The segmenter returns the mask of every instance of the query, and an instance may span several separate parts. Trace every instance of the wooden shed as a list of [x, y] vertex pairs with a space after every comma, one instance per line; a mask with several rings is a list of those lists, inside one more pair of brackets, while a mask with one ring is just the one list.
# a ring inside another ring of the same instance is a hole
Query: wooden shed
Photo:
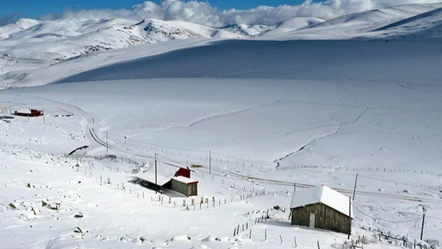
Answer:
[[19, 110], [14, 112], [14, 115], [18, 116], [31, 117], [36, 117], [43, 116], [44, 114], [43, 110], [29, 109], [21, 109]]
[[177, 192], [182, 194], [186, 196], [193, 196], [198, 195], [198, 181], [194, 180], [190, 178], [191, 173], [190, 169], [177, 166], [173, 166], [169, 164], [163, 163], [165, 164], [159, 164], [157, 169], [155, 172], [155, 167], [152, 166], [138, 174], [134, 175], [134, 179], [131, 181], [133, 182], [162, 193], [164, 189], [169, 189]]
[[198, 189], [197, 187], [198, 181], [182, 176], [172, 177], [171, 188], [171, 189], [187, 196], [197, 196], [198, 194]]
[[352, 208], [350, 204], [350, 198], [324, 185], [293, 193], [292, 199], [290, 207], [291, 211], [291, 224], [293, 225], [306, 226], [312, 228], [316, 228], [328, 230], [347, 234], [351, 233]]

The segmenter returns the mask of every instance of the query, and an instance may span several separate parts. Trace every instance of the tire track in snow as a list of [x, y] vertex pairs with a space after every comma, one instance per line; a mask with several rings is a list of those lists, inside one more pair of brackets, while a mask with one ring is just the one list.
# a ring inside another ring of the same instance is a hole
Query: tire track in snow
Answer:
[[323, 128], [339, 126], [341, 124], [339, 123], [332, 123], [334, 124], [329, 124], [321, 125], [313, 127], [302, 129], [291, 131], [284, 134], [287, 135], [291, 135], [296, 133], [300, 133], [302, 132], [314, 130]]
[[70, 104], [58, 101], [43, 97], [32, 96], [28, 96], [28, 97], [32, 97], [54, 103], [65, 107], [72, 111], [74, 113], [79, 113], [82, 117], [86, 119], [87, 123], [86, 127], [88, 139], [92, 142], [95, 142], [102, 146], [106, 146], [106, 142], [98, 136], [95, 129], [95, 125], [96, 123], [95, 118], [79, 107], [72, 104]]
[[[272, 179], [268, 178], [245, 175], [227, 170], [215, 168], [211, 168], [213, 172], [217, 172], [221, 174], [220, 176], [230, 175], [235, 177], [249, 181], [257, 181], [265, 184], [283, 186], [288, 186], [292, 189], [295, 183], [297, 187], [306, 189], [316, 187], [316, 185], [296, 182], [292, 182]], [[410, 196], [398, 194], [390, 193], [385, 193], [375, 192], [360, 190], [356, 190], [356, 194], [359, 195], [373, 197], [388, 199], [402, 200], [421, 203], [433, 203], [440, 204], [442, 203], [442, 199], [438, 199], [424, 198], [416, 196]], [[344, 194], [352, 194], [354, 189], [339, 188], [331, 188], [337, 191]], [[207, 170], [206, 166], [202, 167]]]
[[339, 107], [353, 108], [353, 109], [357, 108], [362, 109], [367, 109], [381, 111], [387, 111], [408, 112], [429, 113], [441, 113], [442, 111], [442, 110], [434, 109], [433, 110], [429, 109], [422, 109], [400, 108], [387, 107], [377, 106], [363, 105], [346, 104], [340, 103], [342, 104], [330, 103], [323, 103], [314, 101], [300, 100], [302, 101], [288, 100], [283, 100], [285, 101], [281, 101], [281, 103], [287, 103], [304, 104], [320, 106]]
[[[363, 112], [359, 114], [357, 118], [353, 121], [349, 122], [340, 122], [339, 124], [329, 125], [325, 125], [299, 130], [300, 132], [305, 131], [312, 130], [329, 127], [336, 126], [338, 126], [334, 132], [318, 137], [312, 139], [298, 149], [294, 151], [289, 153], [282, 157], [274, 160], [278, 167], [281, 161], [297, 153], [302, 151], [306, 148], [309, 147], [315, 142], [322, 139], [339, 134], [340, 131], [343, 126], [354, 124], [358, 122], [362, 117], [365, 114], [372, 108], [366, 108]], [[296, 131], [292, 132], [286, 133], [286, 135], [290, 135], [298, 132], [299, 131]]]
[[[293, 184], [301, 188], [309, 188], [314, 187], [314, 185], [308, 184], [290, 182], [246, 175], [241, 174], [227, 170], [213, 168], [212, 171], [222, 173], [223, 175], [228, 174], [246, 180], [254, 180], [269, 184], [287, 186], [293, 186]], [[376, 197], [381, 198], [403, 200], [422, 203], [441, 203], [442, 201], [441, 199], [436, 199], [422, 198], [414, 196], [407, 196], [396, 194], [382, 193], [358, 190], [355, 192], [359, 195]], [[65, 106], [66, 107], [76, 110], [87, 119], [88, 134], [91, 134], [91, 139], [101, 145], [106, 147], [106, 143], [97, 135], [94, 127], [96, 123], [94, 118], [82, 109], [74, 105], [56, 101], [41, 97], [35, 97], [42, 99]], [[146, 155], [134, 153], [130, 153], [127, 151], [117, 147], [109, 145], [109, 147], [124, 153], [141, 157], [149, 159], [153, 159], [155, 157]], [[354, 191], [352, 189], [336, 188], [332, 188], [337, 191], [346, 194], [350, 194]], [[352, 123], [356, 123], [369, 109], [365, 109]], [[335, 134], [329, 134], [316, 139], [321, 139]], [[208, 169], [205, 165], [203, 168]], [[278, 103], [279, 101], [273, 102]], [[339, 132], [337, 130], [335, 133]]]
[[188, 125], [186, 126], [190, 127], [206, 122], [221, 118], [232, 116], [240, 114], [258, 109], [269, 106], [275, 104], [280, 103], [280, 100], [276, 100], [278, 101], [274, 101], [262, 104], [252, 107], [247, 108], [240, 110], [234, 110], [229, 112], [211, 115], [202, 118], [198, 120], [194, 121]]
[[174, 129], [193, 127], [202, 123], [212, 121], [214, 120], [223, 118], [240, 114], [258, 109], [266, 107], [272, 105], [276, 104], [281, 103], [281, 100], [277, 100], [270, 102], [251, 107], [243, 109], [230, 111], [216, 114], [209, 115], [198, 119], [186, 124], [183, 124], [171, 125], [162, 129], [160, 129], [145, 133], [140, 133], [129, 136], [126, 137], [130, 137], [129, 138], [142, 135], [148, 135], [150, 134], [162, 132]]

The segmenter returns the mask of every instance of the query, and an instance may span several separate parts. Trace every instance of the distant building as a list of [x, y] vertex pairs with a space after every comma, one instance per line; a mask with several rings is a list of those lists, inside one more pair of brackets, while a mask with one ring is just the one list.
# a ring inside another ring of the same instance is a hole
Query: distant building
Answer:
[[36, 117], [43, 116], [44, 114], [43, 110], [29, 109], [21, 109], [19, 110], [14, 112], [14, 115], [18, 116], [31, 117]]
[[345, 196], [334, 190], [324, 185], [293, 193], [292, 199], [290, 207], [291, 211], [291, 224], [293, 225], [306, 226], [312, 228], [316, 228], [328, 230], [347, 234], [351, 234], [351, 220], [353, 216], [349, 197]]
[[165, 189], [170, 189], [174, 191], [178, 192], [186, 196], [194, 196], [198, 195], [198, 181], [190, 178], [191, 174], [191, 169], [176, 166], [166, 165], [162, 164], [158, 166], [156, 174], [155, 173], [155, 168], [153, 165], [146, 170], [141, 173], [136, 175], [134, 182], [135, 182], [145, 187], [161, 192]]

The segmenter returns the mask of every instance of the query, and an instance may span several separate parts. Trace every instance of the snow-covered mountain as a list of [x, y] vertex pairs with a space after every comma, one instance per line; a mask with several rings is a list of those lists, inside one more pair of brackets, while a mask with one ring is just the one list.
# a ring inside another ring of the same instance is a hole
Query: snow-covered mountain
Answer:
[[155, 43], [165, 41], [178, 39], [201, 38], [232, 38], [232, 39], [245, 37], [244, 35], [236, 34], [227, 30], [213, 28], [183, 21], [171, 21], [149, 20], [144, 20], [136, 25], [138, 26], [144, 26], [143, 30], [146, 31], [144, 35], [145, 39], [148, 43]]
[[[288, 40], [297, 39], [350, 39], [358, 37], [369, 37], [375, 39], [383, 38], [387, 36], [374, 31], [385, 26], [399, 22], [416, 16], [425, 15], [425, 13], [434, 11], [434, 10], [442, 7], [441, 3], [436, 4], [413, 4], [391, 7], [383, 9], [375, 9], [363, 12], [346, 15], [303, 27], [303, 28], [279, 34], [276, 38], [280, 38]], [[400, 32], [407, 33], [409, 29], [405, 28], [400, 30]], [[424, 24], [419, 28], [425, 29]]]
[[236, 24], [231, 24], [233, 25], [227, 25], [219, 29], [227, 31], [237, 34], [241, 36], [252, 37], [260, 36], [262, 34], [267, 31], [271, 30], [273, 27], [271, 26], [255, 24], [256, 25], [248, 25], [244, 24], [240, 25]]
[[[362, 38], [367, 39], [392, 38], [405, 39], [414, 38], [441, 37], [441, 13], [442, 3], [437, 4], [411, 4], [351, 14], [328, 20], [309, 17], [298, 17], [283, 21], [275, 25], [247, 24], [234, 24], [221, 27], [211, 27], [184, 21], [164, 21], [156, 19], [132, 20], [119, 18], [109, 19], [77, 18], [70, 18], [51, 20], [41, 20], [21, 19], [14, 23], [6, 25], [0, 27], [0, 76], [15, 71], [14, 80], [25, 77], [26, 73], [20, 71], [45, 67], [59, 62], [74, 59], [93, 52], [119, 49], [139, 45], [186, 39], [260, 39], [283, 40], [306, 39], [345, 39]], [[8, 80], [7, 75], [0, 78]]]
[[434, 10], [393, 23], [382, 27], [376, 30], [382, 33], [378, 36], [392, 37], [413, 38], [442, 38], [442, 7]]
[[[178, 39], [203, 38], [239, 38], [240, 36], [224, 30], [216, 29], [182, 21], [143, 20], [137, 23], [129, 20], [121, 19], [99, 20], [73, 20], [67, 19], [41, 22], [37, 21], [21, 19], [15, 23], [5, 26], [0, 29], [0, 33], [3, 45], [2, 47], [3, 57], [34, 57], [27, 54], [27, 51], [42, 52], [37, 57], [52, 60], [63, 60], [86, 53], [97, 51], [115, 49], [131, 46], [144, 43], [154, 43]], [[49, 42], [57, 45], [55, 46], [47, 46]]]
[[125, 19], [84, 19], [80, 20], [72, 19], [66, 19], [46, 21], [41, 21], [26, 19], [21, 19], [14, 23], [0, 27], [0, 74], [26, 69], [31, 69], [48, 66], [58, 62], [76, 58], [83, 55], [93, 52], [124, 48], [149, 43], [157, 43], [171, 40], [205, 38], [234, 39], [246, 36], [226, 30], [208, 27], [192, 23], [179, 21], [142, 20], [138, 22]]
[[316, 18], [297, 17], [281, 22], [274, 27], [263, 34], [264, 37], [271, 36], [275, 36], [286, 33], [291, 31], [295, 31], [300, 29], [316, 25], [321, 23], [325, 21], [324, 20]]

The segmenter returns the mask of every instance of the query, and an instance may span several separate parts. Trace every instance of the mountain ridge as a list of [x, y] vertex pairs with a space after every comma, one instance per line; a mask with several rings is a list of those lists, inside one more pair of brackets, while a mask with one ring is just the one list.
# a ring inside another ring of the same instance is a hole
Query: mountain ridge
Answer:
[[[131, 20], [122, 18], [102, 19], [85, 18], [81, 19], [61, 19], [44, 21], [28, 19], [19, 19], [14, 23], [0, 26], [0, 78], [9, 82], [10, 78], [7, 74], [11, 72], [18, 72], [13, 75], [26, 75], [19, 72], [47, 67], [60, 62], [75, 59], [98, 52], [126, 48], [140, 45], [166, 42], [175, 40], [200, 39], [224, 40], [229, 39], [288, 40], [331, 40], [354, 39], [401, 39], [442, 38], [442, 3], [436, 4], [412, 4], [372, 10], [347, 15], [327, 20], [310, 17], [296, 17], [278, 23], [274, 25], [252, 24], [232, 24], [219, 27], [212, 27], [179, 20], [166, 21], [155, 19]], [[14, 81], [26, 76], [14, 77]]]

